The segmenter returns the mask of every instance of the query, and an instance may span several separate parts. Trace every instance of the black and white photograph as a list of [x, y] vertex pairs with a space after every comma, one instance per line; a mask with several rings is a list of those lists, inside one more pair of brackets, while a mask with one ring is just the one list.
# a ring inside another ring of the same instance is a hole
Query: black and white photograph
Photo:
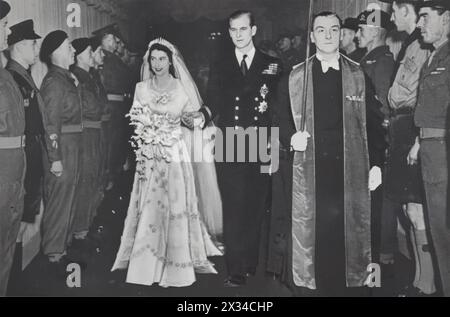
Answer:
[[[277, 298], [349, 298], [450, 297], [450, 205], [448, 184], [450, 156], [450, 0], [0, 0], [0, 298], [109, 297], [173, 298], [169, 311], [208, 314], [214, 311], [269, 312], [277, 308]], [[205, 298], [222, 299], [221, 305], [211, 306]], [[204, 298], [204, 305], [194, 300]]]

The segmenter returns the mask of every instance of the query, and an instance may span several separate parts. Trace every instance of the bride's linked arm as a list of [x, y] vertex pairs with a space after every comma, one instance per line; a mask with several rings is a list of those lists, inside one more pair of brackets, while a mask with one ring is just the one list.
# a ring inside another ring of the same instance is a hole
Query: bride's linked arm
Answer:
[[196, 127], [203, 128], [205, 124], [206, 120], [205, 118], [206, 118], [200, 110], [198, 111], [194, 108], [192, 103], [188, 100], [183, 110], [183, 114], [181, 118], [182, 122], [190, 129], [194, 129]]

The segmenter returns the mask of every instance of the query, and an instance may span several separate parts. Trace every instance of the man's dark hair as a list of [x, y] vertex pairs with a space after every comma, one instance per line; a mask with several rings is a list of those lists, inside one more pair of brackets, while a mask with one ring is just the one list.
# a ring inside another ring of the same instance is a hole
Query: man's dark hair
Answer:
[[444, 14], [444, 13], [448, 11], [450, 12], [450, 10], [444, 7], [437, 5], [433, 6], [430, 6], [430, 9], [434, 11], [437, 11], [438, 15], [440, 16]]
[[418, 4], [418, 2], [413, 0], [394, 0], [394, 2], [398, 5], [410, 4], [416, 7]]
[[323, 11], [315, 15], [314, 16], [312, 20], [311, 29], [312, 31], [314, 28], [314, 24], [317, 18], [322, 17], [335, 17], [339, 20], [339, 24], [341, 28], [343, 23], [342, 20], [338, 14], [330, 11]]
[[250, 26], [252, 27], [256, 25], [256, 21], [252, 12], [247, 10], [240, 10], [233, 12], [228, 19], [229, 23], [233, 20], [234, 20], [244, 15], [247, 15], [249, 18], [250, 22]]
[[438, 15], [440, 16], [444, 14], [444, 13], [448, 11], [450, 12], [450, 10], [447, 9], [439, 6], [434, 6], [436, 7], [431, 7], [432, 10], [437, 11]]

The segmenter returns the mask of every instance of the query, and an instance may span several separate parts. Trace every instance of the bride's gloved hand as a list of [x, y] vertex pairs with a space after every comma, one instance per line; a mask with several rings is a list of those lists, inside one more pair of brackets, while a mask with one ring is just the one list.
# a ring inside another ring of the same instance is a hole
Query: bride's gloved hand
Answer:
[[190, 129], [192, 129], [194, 128], [193, 121], [193, 117], [191, 112], [187, 112], [182, 115], [181, 120], [184, 125]]
[[181, 119], [184, 124], [190, 129], [195, 129], [193, 128], [198, 127], [203, 128], [205, 121], [204, 115], [200, 112], [186, 112], [188, 113], [184, 113]]

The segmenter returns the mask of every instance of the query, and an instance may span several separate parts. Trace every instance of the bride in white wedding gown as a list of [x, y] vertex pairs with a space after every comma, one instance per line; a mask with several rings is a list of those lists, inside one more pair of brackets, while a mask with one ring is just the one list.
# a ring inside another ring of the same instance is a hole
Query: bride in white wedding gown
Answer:
[[[217, 273], [212, 263], [206, 257], [223, 255], [211, 239], [204, 219], [216, 218], [216, 227], [209, 226], [216, 234], [221, 231], [221, 202], [213, 163], [191, 164], [190, 131], [180, 125], [183, 113], [197, 111], [201, 105], [201, 100], [196, 87], [177, 49], [166, 40], [158, 39], [150, 43], [143, 67], [144, 81], [137, 83], [134, 102], [129, 114], [132, 123], [135, 127], [135, 134], [133, 138], [137, 160], [135, 179], [120, 247], [112, 270], [128, 268], [126, 282], [135, 284], [150, 285], [157, 283], [163, 287], [182, 287], [191, 285], [196, 281], [195, 273]], [[205, 176], [201, 180], [194, 178], [199, 174]]]

